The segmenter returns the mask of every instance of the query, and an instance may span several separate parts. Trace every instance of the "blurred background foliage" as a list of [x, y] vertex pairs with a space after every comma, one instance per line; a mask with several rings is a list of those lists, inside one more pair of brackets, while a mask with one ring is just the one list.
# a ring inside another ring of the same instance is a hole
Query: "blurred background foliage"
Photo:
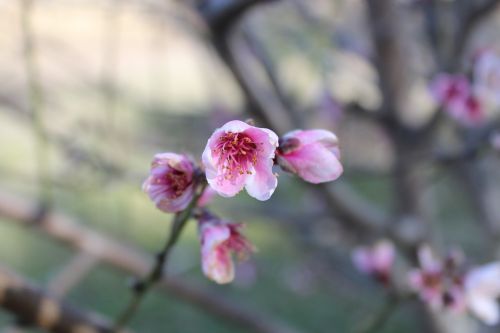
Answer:
[[[241, 93], [224, 66], [209, 47], [168, 1], [62, 0], [36, 0], [33, 5], [31, 18], [37, 79], [41, 89], [40, 111], [48, 142], [47, 159], [55, 208], [78, 218], [79, 222], [154, 253], [164, 241], [170, 218], [155, 208], [141, 190], [153, 153], [165, 151], [187, 152], [198, 159], [210, 133], [228, 119], [246, 119]], [[227, 286], [216, 286], [201, 275], [198, 239], [193, 222], [174, 253], [169, 273], [284, 320], [306, 332], [350, 332], [381, 307], [383, 292], [368, 279], [356, 273], [352, 267], [345, 235], [330, 223], [325, 223], [312, 235], [301, 229], [297, 217], [304, 223], [326, 220], [321, 204], [294, 178], [281, 174], [276, 193], [271, 200], [259, 204], [244, 194], [232, 199], [216, 199], [213, 209], [228, 219], [246, 222], [248, 235], [259, 251], [251, 260], [239, 265], [236, 282]], [[365, 197], [386, 208], [392, 203], [391, 180], [387, 170], [395, 156], [384, 134], [367, 121], [343, 112], [341, 106], [354, 102], [374, 111], [381, 103], [377, 74], [367, 59], [372, 45], [363, 0], [314, 0], [310, 1], [280, 1], [251, 12], [242, 24], [267, 51], [287, 94], [312, 126], [335, 130], [339, 135], [346, 172], [343, 181], [348, 181]], [[37, 138], [30, 112], [27, 72], [24, 56], [20, 1], [4, 0], [0, 2], [0, 175], [1, 190], [34, 199], [39, 191], [37, 177]], [[31, 230], [0, 220], [0, 261], [42, 285], [49, 283], [71, 258], [72, 250]], [[435, 179], [426, 192], [425, 201], [432, 202], [439, 198], [440, 204], [434, 213], [442, 223], [431, 226], [446, 245], [460, 244], [479, 259], [488, 256], [481, 244], [481, 232], [471, 225], [473, 217], [461, 187], [448, 175], [431, 167], [422, 171], [433, 175]], [[131, 324], [139, 332], [244, 332], [178, 299], [160, 294], [151, 294]], [[427, 92], [427, 80], [434, 70], [421, 29], [421, 14], [407, 2], [400, 1], [404, 11], [405, 26], [415, 38], [406, 50], [416, 79], [409, 83], [411, 93], [404, 116], [411, 125], [427, 120], [434, 106]], [[129, 298], [128, 276], [109, 267], [100, 265], [67, 295], [68, 300], [113, 318]], [[411, 302], [399, 308], [382, 332], [421, 332], [412, 313], [417, 310]], [[497, 14], [473, 41], [477, 45], [498, 43], [500, 21]], [[3, 314], [2, 323], [7, 327], [12, 324], [12, 318]], [[320, 250], [310, 246], [309, 236], [321, 244]]]

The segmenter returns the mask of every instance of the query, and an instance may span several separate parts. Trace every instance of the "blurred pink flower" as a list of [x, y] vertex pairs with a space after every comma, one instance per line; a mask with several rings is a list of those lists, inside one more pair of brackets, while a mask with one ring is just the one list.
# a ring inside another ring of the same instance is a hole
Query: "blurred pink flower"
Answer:
[[500, 262], [495, 262], [470, 270], [465, 277], [465, 289], [466, 301], [469, 311], [486, 324], [491, 325], [497, 324], [500, 320], [500, 311], [497, 300], [500, 296]]
[[461, 100], [465, 98], [470, 95], [470, 90], [471, 90], [469, 81], [465, 75], [454, 75], [442, 73], [436, 76], [431, 83], [430, 88], [431, 92], [437, 103], [446, 107], [458, 100]]
[[239, 260], [245, 259], [254, 249], [253, 245], [241, 234], [242, 224], [228, 223], [213, 217], [202, 217], [199, 221], [199, 232], [201, 244], [201, 248], [202, 268], [205, 275], [210, 279], [220, 284], [230, 283], [234, 278], [235, 272], [232, 257], [233, 252]]
[[435, 99], [453, 119], [465, 126], [474, 126], [484, 122], [485, 114], [483, 106], [481, 102], [474, 93], [466, 76], [462, 75], [440, 74], [431, 82], [431, 92]]
[[465, 307], [465, 302], [463, 274], [459, 269], [461, 258], [456, 251], [443, 262], [435, 257], [428, 245], [421, 247], [418, 252], [418, 256], [420, 267], [409, 272], [409, 283], [411, 288], [418, 293], [421, 299], [434, 309], [441, 309], [445, 308], [458, 312], [464, 311]]
[[480, 97], [483, 102], [493, 108], [500, 108], [500, 58], [492, 49], [487, 49], [479, 52], [475, 58], [473, 71], [474, 77], [474, 91], [476, 95]]
[[194, 194], [194, 171], [195, 167], [191, 159], [186, 156], [173, 153], [161, 153], [155, 155], [151, 165], [150, 175], [143, 184], [143, 189], [149, 196], [159, 209], [165, 212], [177, 212], [181, 211], [187, 207], [192, 199]]
[[395, 250], [393, 244], [386, 240], [378, 241], [373, 247], [360, 247], [355, 250], [352, 255], [352, 259], [358, 270], [372, 276], [383, 284], [389, 284], [390, 282], [391, 269], [395, 259]]
[[470, 95], [464, 98], [456, 100], [450, 104], [447, 110], [451, 117], [460, 123], [465, 126], [473, 126], [482, 124], [484, 122], [486, 114], [482, 104], [480, 100], [474, 95]]
[[209, 139], [202, 156], [208, 183], [219, 195], [226, 197], [234, 196], [245, 187], [249, 195], [259, 200], [268, 200], [277, 186], [277, 179], [272, 170], [275, 153], [278, 143], [278, 137], [274, 132], [268, 129], [255, 127], [241, 121], [235, 120], [227, 123], [215, 131]]
[[281, 140], [277, 153], [277, 161], [283, 170], [296, 174], [303, 179], [311, 183], [321, 183], [335, 180], [342, 174], [343, 168], [340, 162], [340, 152], [336, 135], [329, 131], [317, 129], [315, 130], [297, 130], [287, 133]]

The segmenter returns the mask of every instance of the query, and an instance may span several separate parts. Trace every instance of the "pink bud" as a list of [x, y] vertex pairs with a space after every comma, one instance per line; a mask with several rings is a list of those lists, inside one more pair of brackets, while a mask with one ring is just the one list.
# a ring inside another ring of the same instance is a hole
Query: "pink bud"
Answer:
[[352, 258], [355, 265], [361, 272], [371, 275], [382, 283], [387, 284], [390, 282], [390, 275], [395, 256], [395, 250], [393, 244], [386, 240], [378, 241], [373, 247], [361, 247], [356, 249], [353, 253]]
[[272, 171], [273, 161], [278, 143], [278, 136], [269, 129], [255, 127], [241, 121], [235, 120], [227, 123], [215, 131], [209, 139], [202, 156], [208, 183], [219, 195], [226, 197], [232, 197], [245, 188], [249, 195], [259, 200], [266, 200], [270, 198], [277, 186], [277, 178]]
[[283, 170], [296, 174], [300, 177], [309, 182], [316, 184], [335, 180], [342, 174], [343, 168], [339, 160], [340, 154], [337, 137], [332, 132], [316, 129], [318, 130], [297, 130], [287, 133], [282, 139], [277, 154], [277, 161]]
[[188, 206], [192, 199], [194, 194], [194, 171], [195, 167], [192, 161], [186, 156], [173, 153], [161, 153], [155, 155], [154, 159], [151, 165], [150, 175], [143, 184], [143, 189], [160, 210], [171, 213], [182, 211]]
[[220, 284], [230, 283], [234, 278], [235, 272], [232, 257], [233, 252], [240, 261], [244, 259], [255, 249], [250, 242], [241, 234], [242, 224], [228, 223], [212, 217], [202, 217], [199, 221], [199, 230], [201, 245], [202, 268], [205, 275], [210, 279]]

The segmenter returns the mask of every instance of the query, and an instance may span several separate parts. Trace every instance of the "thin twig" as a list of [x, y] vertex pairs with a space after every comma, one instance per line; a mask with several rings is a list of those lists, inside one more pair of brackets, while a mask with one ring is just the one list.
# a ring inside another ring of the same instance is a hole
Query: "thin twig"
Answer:
[[33, 131], [36, 142], [36, 149], [35, 153], [36, 157], [39, 188], [39, 196], [40, 206], [44, 211], [51, 206], [52, 194], [48, 154], [48, 144], [47, 131], [43, 122], [43, 96], [36, 59], [36, 49], [35, 49], [32, 23], [31, 16], [32, 18], [34, 0], [20, 0], [21, 12], [20, 22], [22, 34], [24, 63], [28, 88], [28, 96], [32, 120]]
[[130, 302], [121, 314], [117, 318], [114, 327], [114, 332], [118, 332], [131, 320], [145, 296], [151, 289], [162, 277], [167, 265], [169, 257], [173, 248], [177, 242], [187, 222], [191, 217], [194, 209], [199, 198], [203, 192], [207, 183], [203, 183], [194, 197], [186, 209], [176, 214], [172, 222], [171, 231], [163, 249], [158, 254], [154, 265], [148, 275], [143, 279], [135, 284], [133, 288], [133, 296]]
[[[94, 256], [103, 263], [135, 276], [146, 276], [153, 262], [149, 255], [134, 247], [104, 235], [83, 225], [76, 220], [61, 213], [52, 212], [45, 215], [37, 226], [37, 231], [74, 249], [86, 252]], [[237, 304], [218, 294], [214, 294], [176, 278], [163, 276], [158, 286], [165, 292], [203, 310], [203, 311], [239, 328], [243, 328], [256, 333], [298, 333], [297, 330], [282, 322], [263, 313], [247, 307], [242, 304]], [[3, 221], [9, 222], [24, 226], [32, 226], [33, 214], [36, 207], [35, 202], [10, 195], [0, 191], [0, 215]]]
[[390, 294], [387, 298], [385, 303], [380, 311], [364, 325], [354, 332], [358, 333], [373, 333], [378, 331], [383, 328], [383, 327], [394, 312], [400, 303], [400, 299]]
[[15, 315], [20, 322], [35, 326], [47, 332], [62, 333], [88, 332], [103, 333], [111, 333], [111, 327], [108, 322], [95, 313], [86, 312], [53, 297], [42, 290], [32, 285], [23, 278], [4, 267], [0, 266], [0, 302], [0, 306], [7, 311]]

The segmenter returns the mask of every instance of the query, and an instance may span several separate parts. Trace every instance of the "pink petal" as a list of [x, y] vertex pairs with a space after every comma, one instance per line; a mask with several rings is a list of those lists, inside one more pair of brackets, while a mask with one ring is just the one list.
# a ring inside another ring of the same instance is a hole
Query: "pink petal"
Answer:
[[441, 264], [435, 257], [429, 245], [424, 245], [419, 248], [418, 252], [418, 256], [420, 264], [423, 270], [427, 272], [434, 272], [440, 270], [441, 266]]
[[370, 274], [373, 273], [373, 267], [371, 257], [367, 248], [363, 247], [354, 250], [352, 254], [352, 260], [356, 268], [360, 271], [364, 273]]
[[377, 243], [374, 248], [373, 253], [373, 263], [377, 270], [388, 272], [393, 264], [395, 257], [395, 250], [393, 244], [386, 240], [384, 240]]
[[313, 130], [296, 130], [288, 133], [284, 136], [284, 140], [290, 137], [294, 137], [300, 140], [301, 145], [307, 145], [312, 143], [321, 142], [329, 148], [338, 147], [338, 140], [337, 136], [333, 133], [329, 131], [321, 129], [315, 129]]
[[201, 248], [202, 257], [202, 268], [204, 273], [207, 277], [220, 284], [232, 281], [234, 277], [234, 266], [228, 249], [222, 245], [230, 238], [230, 229], [226, 226], [222, 224], [218, 225], [206, 224], [201, 226], [202, 250]]
[[335, 154], [319, 143], [312, 143], [284, 156], [289, 164], [290, 164], [300, 177], [307, 181], [315, 184], [325, 182], [332, 181], [338, 178], [343, 172], [343, 167]]
[[245, 188], [250, 196], [251, 196], [258, 200], [263, 201], [268, 200], [274, 192], [277, 186], [278, 182], [276, 175], [273, 173], [272, 169], [273, 163], [271, 159], [257, 161], [257, 166], [255, 166], [252, 174], [247, 176], [247, 179], [245, 184]]
[[467, 303], [469, 310], [477, 317], [487, 325], [496, 325], [499, 321], [500, 317], [498, 305], [496, 300], [488, 298], [482, 297], [468, 297]]
[[218, 129], [219, 130], [226, 133], [229, 132], [235, 132], [233, 133], [243, 132], [248, 129], [253, 127], [245, 122], [238, 120], [233, 120], [228, 122]]
[[158, 197], [154, 201], [158, 209], [167, 212], [179, 212], [185, 209], [189, 204], [193, 198], [194, 192], [192, 184], [177, 198], [173, 199], [168, 199], [164, 197]]

